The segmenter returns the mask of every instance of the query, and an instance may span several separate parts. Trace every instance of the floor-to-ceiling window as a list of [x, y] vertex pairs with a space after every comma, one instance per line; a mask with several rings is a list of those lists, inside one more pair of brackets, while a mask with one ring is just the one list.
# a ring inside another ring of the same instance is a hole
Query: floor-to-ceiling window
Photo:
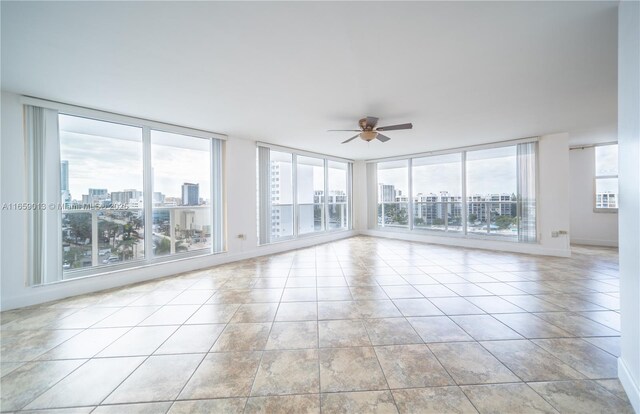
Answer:
[[377, 165], [377, 178], [378, 200], [377, 210], [378, 224], [383, 227], [408, 227], [409, 223], [409, 187], [408, 160], [401, 160], [397, 161], [379, 162]]
[[415, 230], [449, 233], [527, 242], [536, 241], [536, 155], [537, 141], [533, 139], [511, 144], [498, 145], [482, 148], [474, 148], [413, 157], [405, 159], [376, 162], [377, 180], [377, 227], [397, 227]]
[[331, 158], [318, 154], [300, 153], [293, 151], [288, 151], [279, 147], [275, 148], [258, 145], [258, 222], [259, 243], [262, 244], [335, 230], [345, 230], [350, 228], [350, 199], [351, 165], [350, 161]]
[[30, 255], [43, 258], [30, 268], [30, 284], [35, 285], [101, 273], [182, 257], [223, 251], [222, 154], [222, 139], [214, 134], [155, 122], [53, 103], [51, 107], [25, 105], [25, 130], [29, 138], [28, 156], [35, 160], [41, 157], [44, 168], [36, 168], [32, 162], [29, 175], [30, 200], [47, 200], [39, 211], [29, 215]]
[[467, 216], [467, 233], [512, 236], [517, 236], [517, 180], [516, 145], [473, 151], [466, 152], [466, 164]]
[[608, 145], [599, 145], [595, 147], [595, 165], [594, 206], [596, 212], [616, 212], [618, 208], [618, 144], [610, 144]]
[[462, 192], [462, 165], [460, 153], [449, 154], [417, 158], [412, 160], [412, 187], [413, 209], [413, 223], [415, 229], [424, 229], [451, 232], [462, 232], [462, 211], [463, 207]]

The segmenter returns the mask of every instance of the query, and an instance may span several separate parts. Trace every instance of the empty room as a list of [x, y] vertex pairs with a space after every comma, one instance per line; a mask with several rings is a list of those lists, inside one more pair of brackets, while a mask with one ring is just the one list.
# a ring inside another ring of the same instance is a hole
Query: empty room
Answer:
[[640, 413], [640, 1], [427, 2], [1, 1], [0, 277], [0, 413], [102, 414], [255, 413]]

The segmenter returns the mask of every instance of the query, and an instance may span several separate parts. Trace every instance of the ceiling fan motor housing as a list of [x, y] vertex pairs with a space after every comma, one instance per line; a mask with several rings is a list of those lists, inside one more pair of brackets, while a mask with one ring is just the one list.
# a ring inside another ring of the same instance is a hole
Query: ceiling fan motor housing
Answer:
[[360, 135], [361, 138], [366, 141], [369, 142], [376, 138], [378, 134], [376, 131], [363, 131]]

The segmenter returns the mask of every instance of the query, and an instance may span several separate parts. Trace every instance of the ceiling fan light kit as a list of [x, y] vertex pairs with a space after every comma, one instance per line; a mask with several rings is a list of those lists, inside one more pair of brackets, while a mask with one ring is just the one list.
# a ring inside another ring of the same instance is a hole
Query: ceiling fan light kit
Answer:
[[358, 134], [341, 143], [344, 144], [349, 142], [358, 137], [367, 142], [377, 139], [382, 142], [386, 142], [391, 139], [378, 131], [402, 130], [405, 129], [412, 129], [413, 125], [409, 123], [387, 126], [381, 127], [377, 127], [378, 118], [368, 116], [359, 120], [358, 123], [360, 130], [328, 130], [331, 131], [358, 132]]

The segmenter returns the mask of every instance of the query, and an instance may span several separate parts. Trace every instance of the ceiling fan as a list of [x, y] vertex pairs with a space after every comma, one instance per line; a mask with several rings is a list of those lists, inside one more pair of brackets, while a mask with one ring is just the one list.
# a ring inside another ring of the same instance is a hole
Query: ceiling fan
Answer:
[[358, 134], [342, 142], [342, 144], [348, 143], [359, 136], [364, 140], [368, 142], [372, 141], [373, 139], [377, 139], [382, 142], [386, 142], [390, 140], [390, 138], [380, 133], [380, 131], [402, 130], [407, 129], [412, 129], [412, 123], [408, 123], [381, 127], [377, 127], [378, 118], [366, 116], [368, 117], [360, 119], [358, 123], [361, 130], [353, 129], [355, 130], [328, 130], [331, 131], [358, 132]]

